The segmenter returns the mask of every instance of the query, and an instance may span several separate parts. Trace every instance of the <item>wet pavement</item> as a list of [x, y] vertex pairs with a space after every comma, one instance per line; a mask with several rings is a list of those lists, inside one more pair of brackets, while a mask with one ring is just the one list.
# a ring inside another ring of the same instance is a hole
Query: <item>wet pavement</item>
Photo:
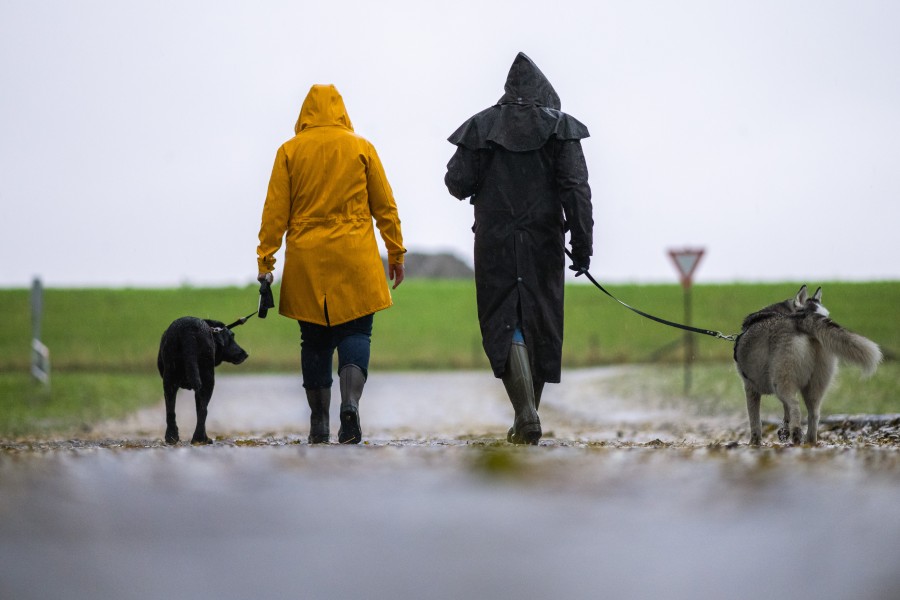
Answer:
[[[689, 411], [626, 402], [604, 393], [605, 368], [564, 373], [563, 384], [548, 387], [541, 410], [546, 437], [538, 447], [509, 447], [504, 438], [512, 414], [500, 383], [484, 372], [373, 374], [360, 404], [365, 444], [309, 446], [305, 443], [308, 411], [297, 376], [219, 376], [207, 427], [215, 445], [165, 447], [163, 403], [75, 439], [0, 441], [0, 598], [152, 598], [199, 595], [228, 598], [756, 598], [772, 596], [869, 599], [900, 598], [900, 420], [829, 418], [817, 448], [780, 446], [770, 425], [766, 448], [749, 448], [740, 398], [734, 415], [699, 416]], [[194, 424], [192, 397], [182, 390], [177, 408], [182, 436], [189, 438]], [[332, 410], [332, 434], [337, 435], [337, 385]]]

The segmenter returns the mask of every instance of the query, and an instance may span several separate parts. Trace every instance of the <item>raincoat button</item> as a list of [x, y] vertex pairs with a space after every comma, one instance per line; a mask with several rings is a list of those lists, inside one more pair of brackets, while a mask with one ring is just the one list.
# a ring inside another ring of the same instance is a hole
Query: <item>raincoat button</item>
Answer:
[[521, 277], [517, 277], [517, 281], [519, 282], [522, 282], [523, 280], [523, 278]]

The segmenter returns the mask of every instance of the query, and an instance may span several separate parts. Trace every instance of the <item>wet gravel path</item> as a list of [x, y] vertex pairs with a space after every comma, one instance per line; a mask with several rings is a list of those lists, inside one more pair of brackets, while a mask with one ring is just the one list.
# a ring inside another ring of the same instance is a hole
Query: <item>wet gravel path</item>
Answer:
[[[511, 416], [501, 385], [485, 373], [373, 374], [361, 404], [365, 444], [314, 446], [305, 444], [307, 411], [298, 378], [278, 376], [219, 377], [207, 428], [217, 443], [204, 447], [162, 445], [164, 417], [161, 405], [119, 422], [102, 424], [80, 439], [0, 441], [0, 598], [150, 598], [204, 595], [228, 598], [754, 598], [786, 595], [823, 598], [897, 598], [900, 587], [900, 454], [897, 419], [828, 419], [818, 448], [786, 448], [772, 442], [763, 449], [748, 449], [744, 415], [700, 417], [670, 408], [635, 406], [600, 393], [606, 369], [567, 372], [561, 385], [549, 387], [541, 411], [546, 435], [540, 447], [510, 447], [502, 440]], [[193, 429], [192, 400], [182, 391], [178, 413], [183, 437]]]

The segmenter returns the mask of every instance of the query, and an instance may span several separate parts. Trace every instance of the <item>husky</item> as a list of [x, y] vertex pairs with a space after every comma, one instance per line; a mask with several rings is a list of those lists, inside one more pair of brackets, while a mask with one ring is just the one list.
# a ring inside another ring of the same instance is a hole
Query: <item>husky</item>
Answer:
[[867, 338], [843, 328], [829, 318], [829, 313], [822, 303], [822, 289], [818, 288], [814, 295], [810, 297], [804, 284], [793, 298], [768, 306], [746, 317], [735, 343], [734, 359], [745, 390], [750, 426], [750, 445], [758, 446], [761, 442], [760, 403], [762, 394], [775, 394], [784, 406], [784, 421], [778, 433], [781, 442], [801, 443], [801, 417], [798, 393], [802, 395], [807, 411], [806, 444], [816, 445], [820, 404], [836, 370], [838, 359], [857, 365], [865, 377], [872, 375], [883, 358], [879, 346]]

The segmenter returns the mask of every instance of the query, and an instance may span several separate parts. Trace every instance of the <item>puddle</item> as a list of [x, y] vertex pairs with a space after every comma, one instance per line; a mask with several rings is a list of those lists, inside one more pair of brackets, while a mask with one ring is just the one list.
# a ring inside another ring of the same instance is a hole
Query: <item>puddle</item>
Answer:
[[[492, 381], [479, 374], [383, 376], [361, 403], [365, 443], [355, 446], [305, 444], [305, 411], [293, 382], [272, 379], [218, 380], [209, 429], [216, 442], [210, 446], [164, 445], [160, 406], [122, 422], [96, 428], [89, 439], [2, 441], [0, 450], [0, 598], [158, 598], [163, 596], [442, 598], [598, 597], [687, 599], [706, 598], [755, 599], [772, 593], [830, 599], [893, 599], [900, 584], [896, 558], [900, 549], [900, 421], [885, 417], [834, 417], [824, 422], [818, 448], [778, 445], [774, 423], [767, 424], [767, 447], [748, 448], [746, 425], [740, 417], [700, 418], [617, 409], [615, 400], [579, 395], [599, 373], [579, 374], [566, 389], [549, 393], [543, 410], [548, 435], [538, 447], [513, 447], [504, 442], [509, 410]], [[397, 390], [429, 389], [428, 395], [398, 396]], [[194, 424], [186, 410], [181, 431], [189, 431]]]

